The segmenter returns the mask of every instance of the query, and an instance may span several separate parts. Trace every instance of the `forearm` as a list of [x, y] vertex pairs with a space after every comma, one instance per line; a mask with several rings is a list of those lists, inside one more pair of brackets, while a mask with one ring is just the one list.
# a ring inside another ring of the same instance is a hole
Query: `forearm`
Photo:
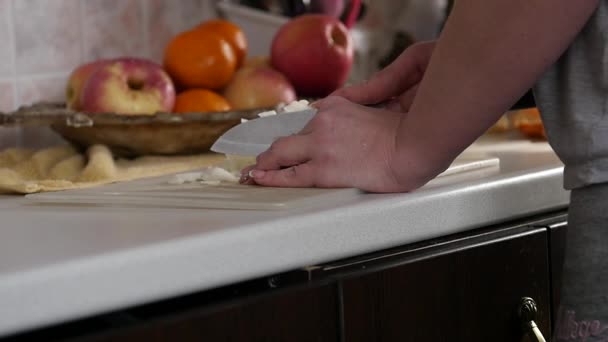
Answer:
[[529, 89], [546, 68], [557, 60], [583, 26], [598, 5], [598, 0], [458, 0], [438, 42], [408, 115], [402, 118], [396, 143], [395, 172], [416, 166], [420, 174], [439, 171], [448, 166], [449, 162], [486, 130], [521, 96]]

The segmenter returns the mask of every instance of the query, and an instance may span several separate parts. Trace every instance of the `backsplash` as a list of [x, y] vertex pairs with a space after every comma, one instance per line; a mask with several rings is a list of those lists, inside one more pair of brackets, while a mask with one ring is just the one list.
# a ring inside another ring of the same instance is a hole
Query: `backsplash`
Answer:
[[[215, 16], [214, 0], [0, 0], [0, 40], [4, 46], [0, 51], [0, 111], [11, 111], [20, 106], [43, 100], [52, 101], [63, 101], [65, 84], [71, 71], [79, 64], [97, 59], [130, 55], [150, 58], [158, 62], [162, 60], [164, 46], [174, 35], [195, 25], [201, 21]], [[21, 129], [0, 127], [0, 149], [17, 146], [36, 148], [64, 143], [59, 136], [47, 128], [30, 127]]]
[[0, 41], [5, 42], [0, 52], [0, 111], [10, 111], [21, 105], [43, 100], [63, 101], [64, 85], [69, 74], [78, 64], [100, 58], [116, 57], [125, 55], [147, 57], [160, 63], [165, 45], [173, 35], [215, 15], [213, 0], [0, 0]]

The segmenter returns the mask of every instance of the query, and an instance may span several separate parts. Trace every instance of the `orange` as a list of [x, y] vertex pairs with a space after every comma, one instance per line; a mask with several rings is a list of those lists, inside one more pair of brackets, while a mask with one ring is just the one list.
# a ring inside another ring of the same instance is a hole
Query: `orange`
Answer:
[[243, 63], [247, 54], [248, 44], [245, 33], [240, 28], [240, 27], [229, 21], [221, 19], [216, 19], [204, 22], [198, 26], [195, 30], [199, 30], [208, 32], [212, 32], [219, 35], [227, 41], [231, 45], [235, 52], [237, 57], [237, 66], [241, 66]]
[[227, 111], [232, 108], [226, 99], [220, 95], [210, 90], [204, 89], [191, 89], [181, 93], [176, 97], [176, 101], [173, 112], [178, 113], [207, 112], [216, 112]]
[[516, 112], [513, 118], [513, 125], [518, 129], [526, 136], [532, 138], [545, 139], [547, 138], [543, 123], [541, 119], [540, 113], [537, 108], [530, 108], [526, 109], [523, 109]]
[[165, 49], [164, 62], [165, 69], [180, 88], [200, 88], [221, 89], [229, 82], [235, 71], [237, 59], [234, 51], [229, 43], [218, 35], [199, 30], [185, 31], [173, 38]]

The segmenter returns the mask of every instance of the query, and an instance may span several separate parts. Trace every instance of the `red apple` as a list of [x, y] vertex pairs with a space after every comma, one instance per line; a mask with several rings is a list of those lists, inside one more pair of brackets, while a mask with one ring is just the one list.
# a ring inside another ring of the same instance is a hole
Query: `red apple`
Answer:
[[81, 103], [84, 111], [91, 112], [110, 112], [135, 115], [153, 114], [157, 112], [170, 112], [174, 106], [176, 94], [172, 80], [159, 64], [141, 58], [121, 58], [112, 61], [96, 70], [89, 78], [83, 90], [81, 97]]
[[72, 71], [68, 80], [66, 88], [66, 104], [69, 109], [77, 110], [81, 110], [82, 108], [80, 101], [83, 88], [91, 75], [100, 67], [109, 63], [109, 60], [100, 60], [81, 65]]
[[327, 95], [343, 85], [346, 81], [352, 65], [354, 51], [352, 39], [347, 29], [338, 19], [327, 15], [309, 14], [297, 17], [282, 26], [273, 39], [271, 50], [271, 64], [279, 71], [286, 75], [294, 86], [299, 96], [322, 97]]
[[258, 66], [244, 67], [237, 71], [232, 79], [224, 91], [224, 96], [236, 110], [242, 110], [273, 107], [281, 103], [289, 103], [296, 100], [296, 93], [293, 87], [285, 76], [271, 67], [263, 64]]

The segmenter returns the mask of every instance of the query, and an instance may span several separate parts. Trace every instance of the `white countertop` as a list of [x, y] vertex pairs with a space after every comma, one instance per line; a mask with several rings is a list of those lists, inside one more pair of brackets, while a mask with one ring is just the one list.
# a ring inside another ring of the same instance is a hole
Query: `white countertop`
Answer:
[[23, 198], [14, 196], [0, 197], [0, 215], [2, 222], [0, 233], [0, 336], [7, 335], [101, 313], [208, 289], [250, 279], [466, 230], [507, 220], [566, 207], [569, 194], [562, 189], [562, 165], [546, 143], [515, 142], [503, 143], [488, 139], [474, 145], [472, 150], [485, 151], [501, 158], [500, 170], [443, 177], [412, 193], [402, 194], [369, 194], [349, 192], [305, 208], [273, 211], [129, 208], [49, 206], [33, 205]]

